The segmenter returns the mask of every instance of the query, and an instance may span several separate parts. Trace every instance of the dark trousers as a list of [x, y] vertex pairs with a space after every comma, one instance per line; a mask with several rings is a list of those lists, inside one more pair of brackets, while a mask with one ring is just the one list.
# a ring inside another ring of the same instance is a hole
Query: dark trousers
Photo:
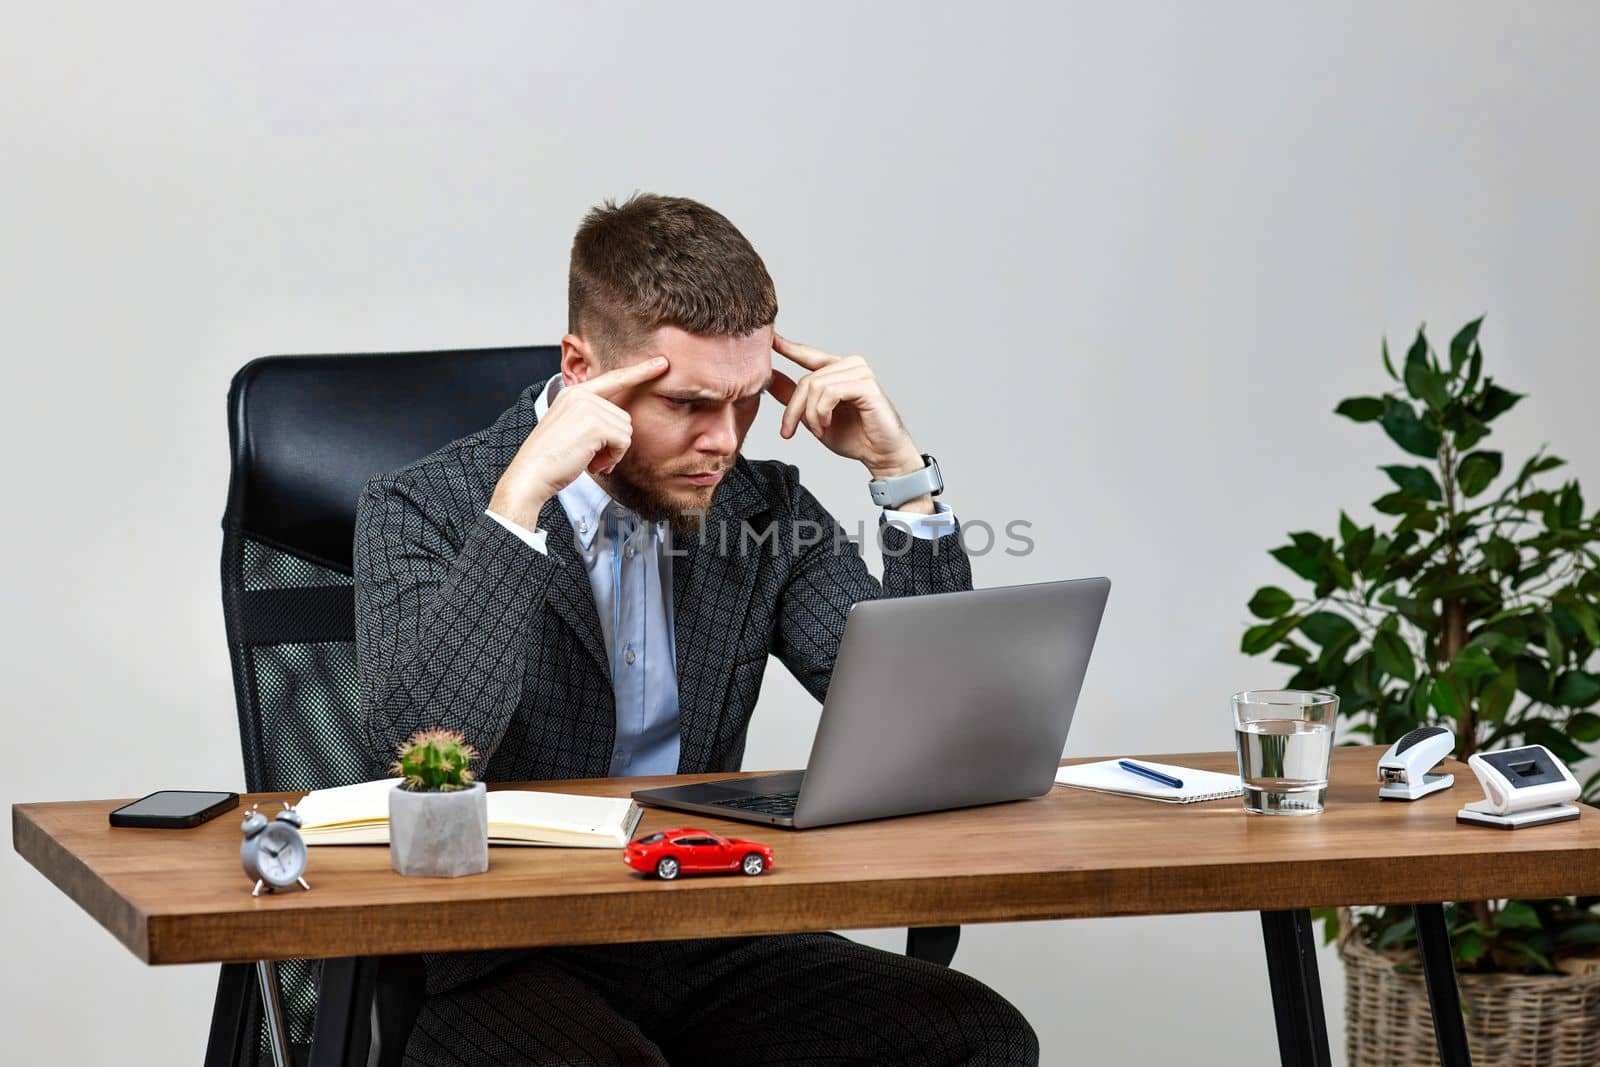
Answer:
[[1018, 1011], [985, 985], [955, 970], [858, 944], [835, 934], [798, 934], [604, 946], [529, 950], [481, 978], [427, 998], [406, 1051], [406, 1065], [648, 1065], [872, 1064], [938, 1067], [961, 1065], [1038, 1065], [1038, 1038]]

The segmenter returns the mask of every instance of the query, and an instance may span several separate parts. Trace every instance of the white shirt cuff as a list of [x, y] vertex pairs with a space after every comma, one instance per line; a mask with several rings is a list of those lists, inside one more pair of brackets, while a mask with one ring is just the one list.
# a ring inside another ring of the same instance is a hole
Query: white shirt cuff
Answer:
[[518, 524], [486, 508], [484, 513], [517, 536], [527, 544], [542, 554], [548, 555], [546, 544], [547, 531], [543, 529], [530, 531]]
[[935, 540], [954, 531], [956, 527], [956, 520], [950, 507], [941, 501], [934, 500], [936, 512], [931, 515], [884, 508], [883, 513], [886, 520], [905, 526], [913, 537], [922, 539]]

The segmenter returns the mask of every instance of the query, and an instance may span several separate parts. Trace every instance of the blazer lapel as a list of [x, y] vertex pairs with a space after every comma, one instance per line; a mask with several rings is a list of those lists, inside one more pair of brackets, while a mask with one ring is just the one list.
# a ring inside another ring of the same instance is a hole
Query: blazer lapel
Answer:
[[707, 769], [723, 711], [724, 696], [733, 665], [728, 649], [747, 616], [758, 567], [757, 550], [743, 551], [742, 521], [767, 509], [767, 503], [740, 460], [734, 465], [713, 501], [701, 532], [674, 536], [671, 545], [674, 630], [677, 663], [680, 741], [680, 774]]
[[551, 498], [541, 509], [539, 523], [546, 532], [546, 549], [562, 563], [547, 590], [547, 602], [573, 631], [601, 674], [609, 682], [611, 672], [588, 572], [575, 541], [573, 528], [558, 498]]
[[[542, 506], [538, 522], [540, 528], [546, 531], [546, 549], [561, 565], [547, 590], [547, 601], [573, 632], [609, 685], [610, 668], [586, 567], [575, 541], [571, 525], [559, 498], [552, 498]], [[523, 390], [516, 405], [502, 416], [487, 434], [482, 459], [486, 486], [490, 488], [508, 466], [537, 422], [536, 405], [550, 379], [546, 379]]]

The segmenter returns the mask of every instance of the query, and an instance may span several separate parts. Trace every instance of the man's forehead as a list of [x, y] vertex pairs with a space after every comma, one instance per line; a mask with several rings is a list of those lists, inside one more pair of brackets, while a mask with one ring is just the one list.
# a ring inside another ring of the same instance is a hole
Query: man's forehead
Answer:
[[736, 398], [761, 393], [772, 379], [771, 332], [765, 329], [743, 337], [703, 337], [665, 328], [657, 336], [647, 356], [664, 355], [669, 361], [668, 372], [655, 381], [656, 391], [671, 396], [715, 398]]
[[688, 399], [738, 399], [764, 392], [772, 379], [772, 370], [769, 358], [765, 364], [731, 370], [724, 368], [718, 372], [710, 372], [704, 368], [684, 368], [679, 364], [673, 364], [666, 374], [655, 380], [656, 392], [672, 397]]

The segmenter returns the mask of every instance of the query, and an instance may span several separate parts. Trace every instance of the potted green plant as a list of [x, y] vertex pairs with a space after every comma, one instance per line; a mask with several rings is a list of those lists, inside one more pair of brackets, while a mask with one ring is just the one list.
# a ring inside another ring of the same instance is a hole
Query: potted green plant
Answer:
[[[1420, 725], [1443, 724], [1455, 731], [1458, 760], [1480, 750], [1538, 743], [1574, 766], [1600, 737], [1600, 677], [1588, 669], [1600, 640], [1599, 512], [1587, 514], [1579, 484], [1541, 485], [1564, 461], [1541, 448], [1516, 466], [1483, 445], [1492, 424], [1523, 398], [1484, 375], [1479, 318], [1463, 327], [1440, 356], [1420, 328], [1398, 371], [1384, 342], [1382, 359], [1393, 385], [1384, 395], [1349, 397], [1334, 412], [1381, 429], [1411, 460], [1381, 467], [1391, 484], [1373, 503], [1379, 521], [1365, 526], [1341, 511], [1336, 533], [1296, 532], [1270, 554], [1304, 583], [1296, 592], [1270, 585], [1257, 590], [1247, 604], [1256, 621], [1243, 632], [1242, 652], [1271, 657], [1292, 671], [1289, 687], [1333, 690], [1341, 696], [1341, 728], [1347, 743], [1389, 744]], [[1541, 1063], [1600, 1063], [1600, 1017], [1571, 998], [1600, 995], [1593, 956], [1600, 941], [1599, 897], [1539, 901], [1466, 901], [1445, 908], [1477, 1063], [1509, 1063], [1515, 1045], [1567, 1051], [1543, 1056]], [[1350, 1063], [1436, 1063], [1409, 907], [1322, 913], [1328, 940], [1338, 939], [1347, 967]], [[1362, 1018], [1378, 1004], [1408, 1018]], [[1594, 801], [1600, 772], [1584, 781], [1584, 800]], [[1531, 1038], [1524, 1026], [1544, 1028]]]
[[470, 765], [478, 754], [461, 733], [437, 728], [420, 730], [401, 745], [389, 773], [402, 777], [389, 797], [390, 856], [393, 869], [404, 876], [454, 877], [479, 873], [488, 870], [488, 822], [485, 784], [475, 780]]

